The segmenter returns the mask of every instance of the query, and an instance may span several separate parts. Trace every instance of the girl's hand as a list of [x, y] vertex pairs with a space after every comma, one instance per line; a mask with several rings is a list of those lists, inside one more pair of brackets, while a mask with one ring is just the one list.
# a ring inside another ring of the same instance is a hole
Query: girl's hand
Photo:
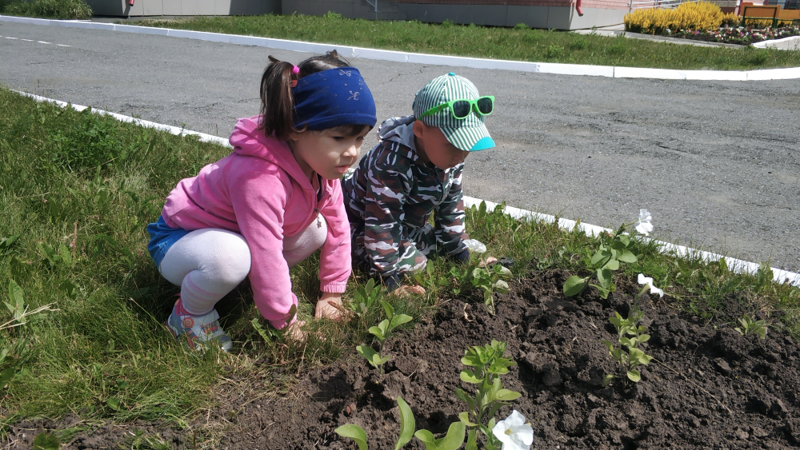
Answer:
[[416, 295], [424, 295], [427, 291], [421, 286], [415, 285], [407, 286], [409, 285], [404, 285], [392, 291], [392, 294], [402, 297], [406, 297], [413, 294]]
[[299, 342], [305, 342], [307, 338], [306, 334], [301, 328], [305, 325], [305, 321], [298, 320], [285, 328], [285, 336], [290, 339]]
[[346, 317], [347, 313], [342, 304], [341, 294], [333, 293], [323, 293], [317, 303], [315, 310], [315, 319], [321, 319], [342, 320]]

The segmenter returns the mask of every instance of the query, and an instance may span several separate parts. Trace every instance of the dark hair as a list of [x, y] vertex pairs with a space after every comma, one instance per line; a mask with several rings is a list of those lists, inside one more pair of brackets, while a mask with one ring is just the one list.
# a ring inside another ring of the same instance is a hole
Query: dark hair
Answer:
[[[331, 69], [350, 66], [349, 62], [339, 56], [335, 49], [323, 55], [314, 56], [303, 61], [297, 66], [299, 70], [298, 74], [293, 74], [294, 64], [279, 60], [269, 55], [270, 64], [266, 68], [262, 76], [260, 92], [261, 102], [261, 121], [260, 126], [267, 136], [275, 135], [276, 139], [287, 140], [290, 133], [303, 131], [295, 128], [293, 121], [294, 100], [291, 89], [292, 82], [311, 74]], [[359, 126], [359, 132], [364, 128]]]

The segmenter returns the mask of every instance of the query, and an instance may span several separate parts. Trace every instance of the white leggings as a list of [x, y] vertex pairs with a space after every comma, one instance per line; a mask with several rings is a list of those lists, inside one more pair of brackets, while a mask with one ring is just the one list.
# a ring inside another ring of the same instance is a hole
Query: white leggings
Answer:
[[[238, 286], [249, 274], [251, 263], [250, 249], [246, 241], [240, 234], [223, 229], [209, 228], [192, 231], [173, 244], [166, 253], [159, 268], [160, 273], [170, 282], [181, 287], [181, 297], [184, 309], [191, 314], [203, 315], [209, 312], [219, 300]], [[320, 214], [305, 231], [294, 236], [285, 237], [283, 243], [283, 255], [290, 268], [302, 261], [323, 245], [327, 236], [327, 223]]]

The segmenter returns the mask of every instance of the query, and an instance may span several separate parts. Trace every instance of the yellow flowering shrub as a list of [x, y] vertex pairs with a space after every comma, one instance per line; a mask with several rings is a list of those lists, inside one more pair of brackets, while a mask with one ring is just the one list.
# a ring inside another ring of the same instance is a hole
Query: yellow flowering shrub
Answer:
[[[772, 19], [746, 19], [743, 25], [749, 27], [758, 28], [762, 28], [771, 27], [773, 22]], [[777, 26], [787, 26], [792, 25], [793, 21], [789, 20], [777, 20]]]
[[624, 20], [626, 31], [654, 34], [659, 34], [668, 29], [675, 30], [694, 30], [701, 31], [719, 28], [726, 16], [716, 4], [704, 1], [682, 3], [674, 9], [644, 9], [634, 11], [625, 15]]
[[727, 13], [723, 14], [722, 22], [721, 25], [724, 26], [738, 26], [740, 22], [740, 18], [736, 13], [730, 12], [731, 13]]

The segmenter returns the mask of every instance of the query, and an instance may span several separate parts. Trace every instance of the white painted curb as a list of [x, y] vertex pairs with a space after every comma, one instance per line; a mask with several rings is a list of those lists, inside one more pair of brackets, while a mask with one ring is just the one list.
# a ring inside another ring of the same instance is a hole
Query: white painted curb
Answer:
[[[89, 108], [98, 114], [111, 116], [120, 121], [132, 123], [142, 126], [168, 132], [177, 136], [192, 135], [197, 136], [201, 142], [212, 142], [232, 149], [228, 139], [176, 127], [143, 120], [119, 114], [73, 104], [73, 108], [79, 112]], [[673, 253], [679, 257], [696, 258], [709, 262], [719, 260], [725, 256], [660, 241], [653, 241], [658, 243], [661, 253]], [[613, 230], [564, 218], [558, 218], [558, 226], [562, 229], [572, 231], [576, 226], [588, 236], [597, 236], [603, 232], [613, 232]], [[526, 220], [538, 220], [548, 223], [556, 222], [554, 216], [506, 206], [504, 211], [515, 219]], [[756, 274], [759, 268], [759, 264], [737, 259], [724, 257], [730, 270], [736, 273], [743, 273]], [[773, 274], [773, 280], [778, 283], [786, 283], [800, 287], [800, 274], [771, 267]], [[39, 102], [51, 102], [65, 108], [69, 103], [15, 90], [11, 91], [30, 97]], [[466, 207], [479, 206], [483, 200], [465, 196], [464, 203]], [[486, 201], [487, 210], [494, 210], [498, 203]]]
[[205, 32], [81, 21], [65, 21], [0, 15], [0, 21], [23, 23], [37, 25], [47, 25], [107, 30], [193, 39], [241, 45], [250, 45], [285, 50], [314, 53], [323, 53], [334, 48], [344, 57], [436, 65], [569, 75], [597, 76], [615, 78], [638, 78], [684, 80], [725, 81], [756, 81], [790, 79], [800, 78], [800, 68], [767, 69], [746, 71], [684, 70], [663, 69], [528, 62], [425, 54], [373, 49], [331, 44], [311, 43], [287, 40]]

